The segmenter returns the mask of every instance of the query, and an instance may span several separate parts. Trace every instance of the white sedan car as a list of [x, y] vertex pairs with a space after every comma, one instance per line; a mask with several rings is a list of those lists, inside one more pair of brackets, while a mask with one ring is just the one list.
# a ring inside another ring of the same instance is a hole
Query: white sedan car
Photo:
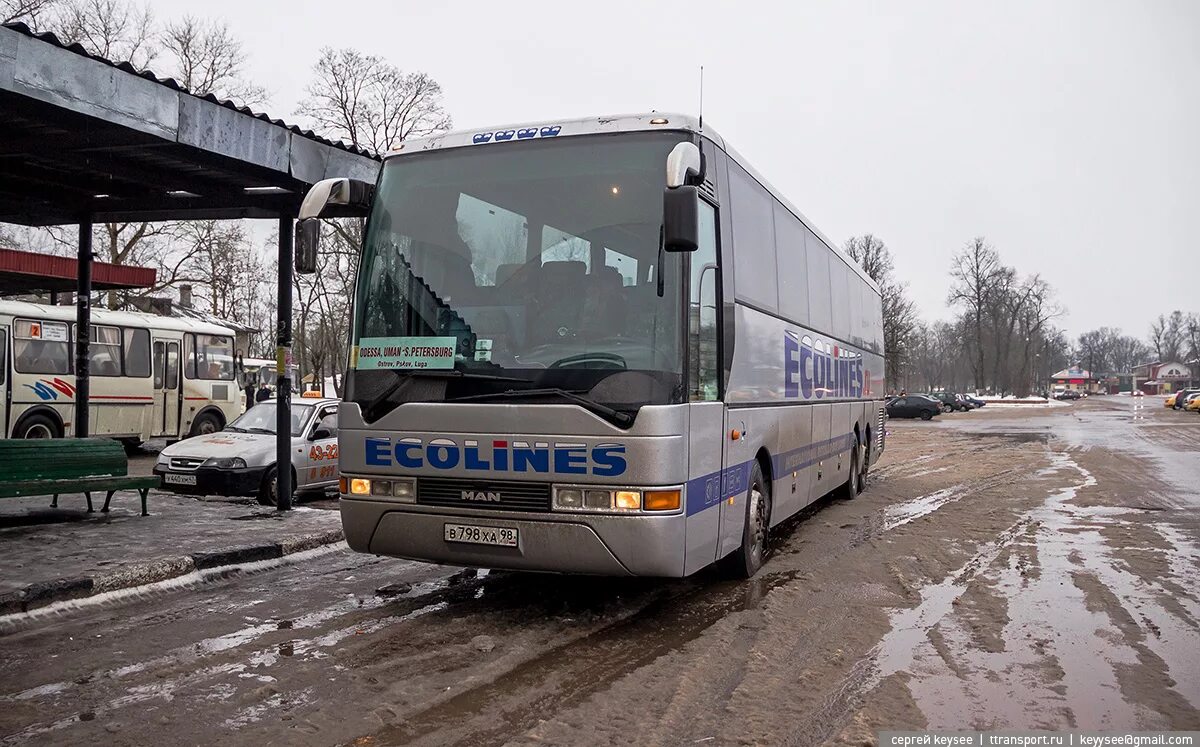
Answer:
[[[183, 440], [162, 449], [153, 472], [163, 478], [163, 487], [178, 492], [207, 495], [256, 496], [261, 504], [276, 504], [276, 400], [269, 399], [258, 403], [219, 432]], [[337, 411], [338, 401], [334, 399], [298, 399], [292, 401], [290, 416], [291, 428], [293, 485], [297, 493], [323, 493], [337, 486], [338, 476]]]

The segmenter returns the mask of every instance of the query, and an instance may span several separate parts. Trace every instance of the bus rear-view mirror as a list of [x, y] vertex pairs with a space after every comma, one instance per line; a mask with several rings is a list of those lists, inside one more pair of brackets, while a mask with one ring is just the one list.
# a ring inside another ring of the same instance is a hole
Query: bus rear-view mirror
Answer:
[[306, 218], [298, 221], [295, 229], [294, 264], [296, 272], [300, 274], [310, 274], [315, 272], [317, 268], [318, 250], [320, 231], [320, 218]]
[[667, 187], [664, 192], [663, 246], [666, 251], [675, 252], [688, 252], [698, 249], [699, 233], [699, 199], [698, 188], [694, 186]]

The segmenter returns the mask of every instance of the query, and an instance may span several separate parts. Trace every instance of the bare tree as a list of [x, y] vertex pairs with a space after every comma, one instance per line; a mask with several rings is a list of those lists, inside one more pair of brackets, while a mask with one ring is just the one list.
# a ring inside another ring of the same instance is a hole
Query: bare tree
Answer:
[[1159, 361], [1165, 362], [1177, 360], [1184, 351], [1185, 321], [1182, 311], [1177, 310], [1168, 315], [1161, 315], [1152, 323], [1150, 337], [1151, 344], [1154, 349]]
[[976, 387], [984, 386], [985, 368], [985, 328], [989, 307], [993, 300], [996, 281], [1002, 268], [996, 250], [981, 237], [977, 237], [965, 246], [954, 259], [951, 271], [953, 283], [948, 299], [949, 305], [962, 307], [970, 323], [973, 335], [968, 344], [974, 347], [973, 367]]
[[166, 24], [162, 33], [162, 46], [173, 56], [175, 78], [180, 84], [193, 93], [204, 94], [212, 93], [219, 97], [235, 99], [247, 106], [264, 105], [268, 98], [266, 89], [243, 79], [245, 56], [241, 41], [234, 37], [227, 22], [199, 19], [190, 15]]
[[51, 12], [59, 0], [0, 0], [0, 23], [23, 22], [36, 29], [40, 27], [40, 23], [44, 14]]
[[381, 154], [403, 140], [446, 130], [451, 126], [451, 116], [443, 109], [441, 85], [423, 72], [405, 73], [379, 56], [361, 54], [358, 50], [325, 48], [313, 69], [314, 78], [307, 88], [307, 96], [295, 112], [311, 120], [315, 129], [332, 138], [342, 139]]
[[65, 43], [78, 43], [90, 52], [110, 60], [128, 62], [137, 68], [145, 68], [157, 57], [159, 50], [153, 16], [149, 6], [138, 7], [120, 0], [63, 0], [51, 22], [51, 30]]

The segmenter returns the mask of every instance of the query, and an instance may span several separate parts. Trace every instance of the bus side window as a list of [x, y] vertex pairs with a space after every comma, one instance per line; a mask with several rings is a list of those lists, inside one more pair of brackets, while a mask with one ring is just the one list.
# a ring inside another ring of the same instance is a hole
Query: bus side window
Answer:
[[718, 378], [720, 369], [718, 353], [718, 332], [717, 315], [719, 303], [717, 294], [716, 233], [715, 207], [702, 199], [699, 214], [700, 241], [698, 249], [690, 255], [691, 265], [689, 291], [689, 388], [691, 401], [713, 401], [719, 398]]
[[124, 353], [125, 357], [124, 363], [125, 375], [131, 377], [144, 378], [150, 374], [149, 344], [149, 332], [144, 329], [124, 328], [123, 332], [125, 343]]
[[165, 346], [163, 342], [159, 341], [155, 341], [153, 345], [153, 377], [155, 389], [162, 389], [165, 381], [164, 375], [165, 359]]
[[191, 333], [184, 334], [184, 374], [186, 378], [193, 380], [197, 378], [196, 359], [196, 350], [195, 335]]
[[179, 386], [179, 346], [177, 342], [170, 342], [168, 346], [166, 357], [165, 378], [165, 384], [167, 389], [177, 389]]

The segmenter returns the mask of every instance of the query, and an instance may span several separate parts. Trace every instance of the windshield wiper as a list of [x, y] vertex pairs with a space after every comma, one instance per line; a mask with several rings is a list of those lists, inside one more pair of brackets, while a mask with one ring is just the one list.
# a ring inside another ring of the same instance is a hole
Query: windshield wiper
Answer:
[[560, 388], [537, 388], [532, 389], [517, 390], [511, 389], [499, 392], [471, 395], [456, 398], [448, 401], [457, 402], [472, 400], [483, 400], [496, 398], [511, 399], [551, 395], [558, 396], [576, 403], [588, 410], [616, 421], [620, 424], [627, 425], [632, 422], [632, 417], [627, 413], [620, 411], [581, 395], [580, 391], [568, 390]]
[[373, 412], [375, 407], [387, 401], [403, 384], [409, 377], [428, 378], [466, 378], [478, 380], [505, 381], [523, 383], [531, 383], [526, 379], [501, 375], [468, 372], [456, 369], [448, 369], [430, 370], [426, 369], [410, 370], [402, 370], [392, 369], [393, 373], [397, 374], [392, 382], [384, 391], [362, 407], [365, 412]]
[[244, 430], [250, 433], [270, 434], [274, 435], [276, 431], [270, 429], [258, 427], [251, 427]]
[[231, 425], [227, 425], [223, 430], [231, 432], [245, 432], [245, 429]]

